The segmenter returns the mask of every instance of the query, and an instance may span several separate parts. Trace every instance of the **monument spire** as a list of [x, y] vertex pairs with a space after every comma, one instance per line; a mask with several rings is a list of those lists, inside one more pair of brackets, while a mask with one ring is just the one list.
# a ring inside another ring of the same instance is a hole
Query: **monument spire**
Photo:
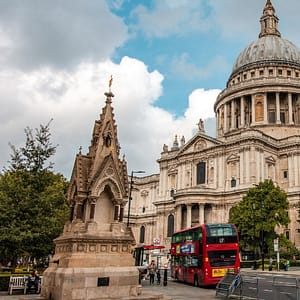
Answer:
[[107, 98], [106, 97], [106, 102], [107, 104], [111, 104], [112, 100], [112, 97], [114, 97], [114, 95], [111, 91], [111, 88], [113, 80], [112, 74], [109, 81], [109, 92], [106, 92], [104, 93]]
[[275, 10], [272, 4], [271, 0], [267, 0], [264, 8], [262, 17], [260, 19], [261, 27], [261, 31], [259, 35], [259, 38], [269, 35], [274, 35], [280, 37], [281, 37], [281, 35], [278, 29], [278, 24], [279, 20], [277, 16], [275, 14]]

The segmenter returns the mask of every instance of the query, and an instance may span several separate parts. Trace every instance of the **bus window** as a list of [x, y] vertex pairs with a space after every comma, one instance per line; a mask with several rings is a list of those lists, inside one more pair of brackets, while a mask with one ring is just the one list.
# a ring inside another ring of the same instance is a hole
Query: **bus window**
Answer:
[[209, 244], [214, 244], [233, 243], [237, 243], [238, 237], [237, 238], [237, 233], [232, 225], [228, 224], [221, 224], [223, 225], [218, 224], [214, 225], [210, 224], [206, 226], [207, 230], [207, 234], [206, 243]]

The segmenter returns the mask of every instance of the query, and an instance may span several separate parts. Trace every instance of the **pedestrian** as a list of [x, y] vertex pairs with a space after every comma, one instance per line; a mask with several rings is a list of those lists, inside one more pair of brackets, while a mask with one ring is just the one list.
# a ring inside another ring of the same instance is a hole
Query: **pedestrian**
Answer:
[[269, 260], [269, 271], [272, 271], [273, 265], [272, 267], [273, 261], [272, 257], [270, 257]]
[[146, 259], [145, 258], [142, 264], [142, 266], [146, 267], [145, 268], [142, 273], [142, 280], [146, 280], [147, 276], [147, 273], [148, 263]]
[[39, 279], [40, 281], [39, 275], [37, 270], [33, 270], [31, 274], [32, 275], [28, 277], [27, 288], [27, 292], [30, 292], [33, 287], [35, 293], [38, 293], [39, 291]]
[[290, 262], [288, 259], [286, 262], [286, 271], [289, 271], [290, 263]]
[[150, 281], [150, 285], [154, 285], [154, 279], [156, 272], [156, 265], [154, 261], [155, 260], [152, 260], [150, 265], [148, 266]]
[[157, 285], [160, 285], [161, 283], [161, 277], [160, 270], [158, 269], [156, 274], [157, 276]]

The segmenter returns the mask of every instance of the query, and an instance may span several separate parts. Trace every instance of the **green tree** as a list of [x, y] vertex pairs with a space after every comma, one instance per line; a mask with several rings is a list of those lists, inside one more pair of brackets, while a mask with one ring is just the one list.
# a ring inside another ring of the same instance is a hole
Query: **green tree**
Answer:
[[[264, 247], [265, 251], [267, 246], [270, 250], [277, 235], [275, 231], [276, 226], [287, 226], [290, 220], [287, 214], [288, 206], [287, 194], [278, 186], [275, 186], [272, 180], [266, 180], [251, 188], [250, 188], [241, 201], [231, 209], [230, 214], [229, 222], [234, 224], [237, 226], [240, 237], [240, 244], [242, 248], [246, 248], [254, 250]], [[262, 245], [262, 240], [264, 239], [265, 243], [266, 244]]]
[[68, 183], [66, 179], [60, 174], [56, 174], [51, 171], [52, 165], [51, 163], [47, 165], [48, 159], [55, 153], [56, 148], [51, 145], [50, 140], [51, 136], [50, 131], [49, 124], [45, 126], [40, 125], [40, 129], [36, 129], [36, 135], [32, 136], [32, 130], [28, 128], [25, 130], [26, 136], [26, 142], [25, 146], [18, 149], [11, 145], [13, 151], [10, 168], [1, 174], [0, 179], [0, 256], [2, 260], [15, 262], [18, 257], [28, 257], [40, 259], [46, 257], [53, 252], [54, 246], [53, 239], [57, 237], [62, 231], [67, 215], [68, 208], [66, 202], [66, 194]]

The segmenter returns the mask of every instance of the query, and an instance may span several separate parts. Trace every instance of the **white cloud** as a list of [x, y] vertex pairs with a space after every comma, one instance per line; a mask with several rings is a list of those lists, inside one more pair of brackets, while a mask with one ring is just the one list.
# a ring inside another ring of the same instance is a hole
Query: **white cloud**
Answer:
[[113, 54], [116, 48], [121, 46], [128, 39], [127, 28], [120, 18], [110, 12], [107, 3], [104, 1], [69, 0], [61, 1], [27, 1], [12, 0], [8, 1], [0, 1], [0, 29], [1, 37], [0, 42], [1, 60], [0, 58], [1, 67], [10, 67], [21, 68], [24, 70], [31, 70], [41, 67], [50, 66], [58, 68], [76, 67], [79, 63], [86, 62], [93, 62], [105, 59]]
[[213, 115], [211, 110], [215, 98], [218, 91], [205, 91], [200, 89], [193, 92], [189, 98], [189, 107], [183, 117], [177, 119], [168, 112], [155, 106], [155, 102], [162, 93], [163, 76], [157, 71], [149, 72], [146, 65], [142, 62], [125, 56], [118, 65], [108, 61], [97, 64], [82, 64], [73, 72], [55, 72], [50, 69], [45, 69], [25, 74], [21, 72], [0, 73], [1, 80], [0, 94], [7, 96], [1, 98], [1, 106], [6, 108], [1, 114], [0, 165], [5, 165], [9, 152], [8, 141], [17, 146], [23, 145], [25, 141], [23, 130], [26, 126], [37, 128], [41, 124], [46, 124], [52, 117], [51, 130], [53, 144], [59, 144], [55, 158], [55, 170], [62, 173], [68, 177], [71, 173], [75, 156], [80, 146], [84, 146], [82, 151], [87, 152], [95, 119], [99, 118], [105, 99], [104, 92], [108, 90], [108, 81], [112, 73], [114, 79], [112, 89], [115, 95], [113, 102], [115, 117], [118, 128], [119, 140], [121, 147], [121, 153], [126, 155], [129, 169], [143, 169], [149, 174], [158, 171], [157, 159], [158, 159], [164, 143], [171, 144], [175, 134], [185, 135], [186, 139], [190, 138], [200, 117], [204, 119]]

